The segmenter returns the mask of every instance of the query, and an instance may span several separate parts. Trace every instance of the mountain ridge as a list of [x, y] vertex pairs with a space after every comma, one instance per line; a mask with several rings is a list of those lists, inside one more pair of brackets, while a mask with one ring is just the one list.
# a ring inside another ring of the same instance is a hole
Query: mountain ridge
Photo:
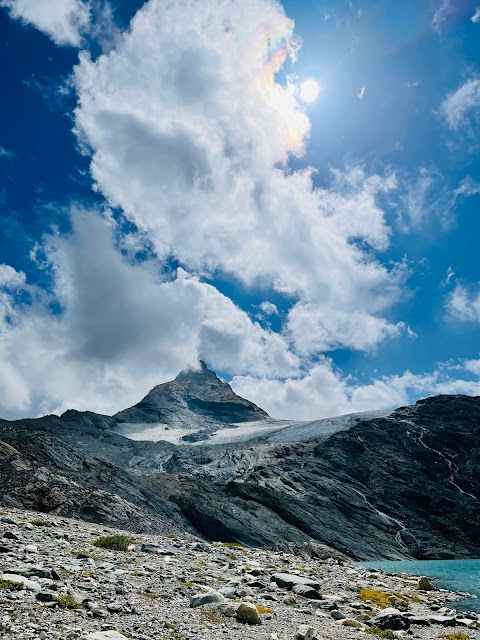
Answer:
[[[174, 381], [154, 387], [150, 418], [174, 416], [169, 424], [123, 422], [124, 415], [145, 417], [146, 406], [141, 403], [112, 417], [89, 412], [67, 411], [61, 416], [0, 422], [0, 503], [14, 507], [32, 508], [132, 529], [157, 531], [188, 530], [208, 538], [257, 546], [272, 546], [280, 542], [302, 545], [311, 538], [356, 559], [441, 558], [480, 556], [480, 501], [478, 470], [480, 463], [480, 398], [461, 396], [436, 396], [390, 412], [372, 412], [310, 422], [275, 421], [252, 403], [229, 392], [215, 374], [202, 365], [200, 371], [181, 372]], [[154, 441], [126, 437], [131, 426], [146, 426], [176, 438]], [[230, 423], [225, 418], [241, 415], [245, 421]], [[190, 402], [203, 399], [204, 405]]]

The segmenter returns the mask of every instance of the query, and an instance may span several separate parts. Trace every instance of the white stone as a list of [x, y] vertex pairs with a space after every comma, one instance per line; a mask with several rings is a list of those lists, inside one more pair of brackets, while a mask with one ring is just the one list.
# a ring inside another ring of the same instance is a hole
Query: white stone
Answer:
[[126, 640], [126, 636], [125, 636], [117, 631], [111, 630], [110, 631], [96, 632], [91, 633], [86, 636], [86, 640]]

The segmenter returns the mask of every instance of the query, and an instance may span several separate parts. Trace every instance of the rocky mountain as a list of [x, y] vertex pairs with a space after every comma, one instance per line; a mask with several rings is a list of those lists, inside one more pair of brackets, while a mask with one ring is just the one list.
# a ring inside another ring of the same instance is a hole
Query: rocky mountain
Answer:
[[136, 530], [153, 532], [190, 531], [210, 539], [267, 547], [282, 544], [293, 550], [312, 539], [353, 558], [368, 559], [479, 557], [480, 553], [480, 398], [441, 395], [395, 411], [360, 414], [310, 422], [276, 421], [251, 402], [240, 398], [202, 363], [200, 369], [183, 371], [174, 381], [156, 387], [139, 404], [112, 417], [70, 410], [61, 416], [0, 422], [0, 502], [11, 507], [28, 508]]
[[[192, 442], [207, 438], [210, 433], [221, 426], [230, 424], [269, 420], [268, 414], [253, 403], [236, 395], [228, 384], [222, 382], [213, 371], [209, 370], [204, 362], [200, 361], [198, 368], [189, 368], [184, 370], [172, 381], [157, 386], [152, 390], [136, 405], [119, 413], [114, 416], [118, 429], [126, 435], [140, 435], [149, 439], [169, 439], [167, 431], [174, 430], [175, 434], [185, 431], [180, 436], [183, 441]], [[149, 430], [147, 425], [156, 425]]]

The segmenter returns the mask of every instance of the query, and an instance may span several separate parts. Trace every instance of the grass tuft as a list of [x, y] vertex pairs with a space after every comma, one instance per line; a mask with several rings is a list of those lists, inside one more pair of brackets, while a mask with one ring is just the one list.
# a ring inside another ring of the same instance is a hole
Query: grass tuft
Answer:
[[17, 591], [24, 589], [24, 586], [22, 582], [18, 582], [10, 580], [7, 580], [0, 578], [0, 589], [4, 590]]
[[367, 633], [383, 639], [394, 639], [395, 635], [393, 631], [389, 629], [382, 629], [376, 626], [371, 626], [364, 631]]
[[38, 527], [48, 527], [52, 526], [51, 523], [45, 520], [41, 519], [35, 519], [29, 522], [31, 524]]
[[200, 610], [199, 614], [201, 619], [212, 624], [219, 625], [225, 623], [225, 618], [219, 614], [216, 608], [212, 607], [205, 607]]
[[78, 608], [78, 604], [72, 596], [67, 594], [60, 594], [56, 597], [56, 601], [59, 607], [66, 610], [70, 609], [74, 609]]
[[451, 632], [453, 633], [445, 634], [444, 634], [439, 637], [449, 640], [470, 640], [470, 636], [467, 634], [463, 632]]
[[127, 551], [129, 546], [133, 541], [133, 537], [129, 535], [116, 534], [118, 535], [102, 536], [92, 542], [93, 545], [100, 548], [119, 551]]
[[389, 599], [390, 595], [383, 591], [377, 589], [371, 588], [362, 588], [359, 592], [359, 598], [363, 601], [369, 601], [373, 602], [378, 605], [385, 607], [390, 604]]

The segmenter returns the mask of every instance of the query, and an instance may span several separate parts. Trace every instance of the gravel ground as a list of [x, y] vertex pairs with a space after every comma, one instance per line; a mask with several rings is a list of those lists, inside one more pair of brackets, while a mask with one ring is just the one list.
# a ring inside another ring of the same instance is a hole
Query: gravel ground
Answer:
[[[418, 589], [418, 577], [394, 576], [331, 559], [319, 560], [269, 551], [206, 542], [186, 534], [165, 537], [135, 534], [127, 551], [114, 551], [93, 546], [92, 542], [100, 536], [126, 533], [97, 525], [54, 516], [0, 507], [0, 636], [6, 640], [82, 638], [93, 640], [131, 638], [139, 640], [157, 638], [176, 640], [196, 639], [255, 640], [365, 639], [375, 637], [366, 632], [373, 626], [391, 628], [394, 636], [427, 639], [462, 632], [472, 640], [480, 640], [480, 616], [447, 610], [444, 605], [462, 595], [441, 590], [425, 591]], [[362, 590], [374, 588], [373, 594]], [[377, 598], [387, 599], [381, 605]]]

